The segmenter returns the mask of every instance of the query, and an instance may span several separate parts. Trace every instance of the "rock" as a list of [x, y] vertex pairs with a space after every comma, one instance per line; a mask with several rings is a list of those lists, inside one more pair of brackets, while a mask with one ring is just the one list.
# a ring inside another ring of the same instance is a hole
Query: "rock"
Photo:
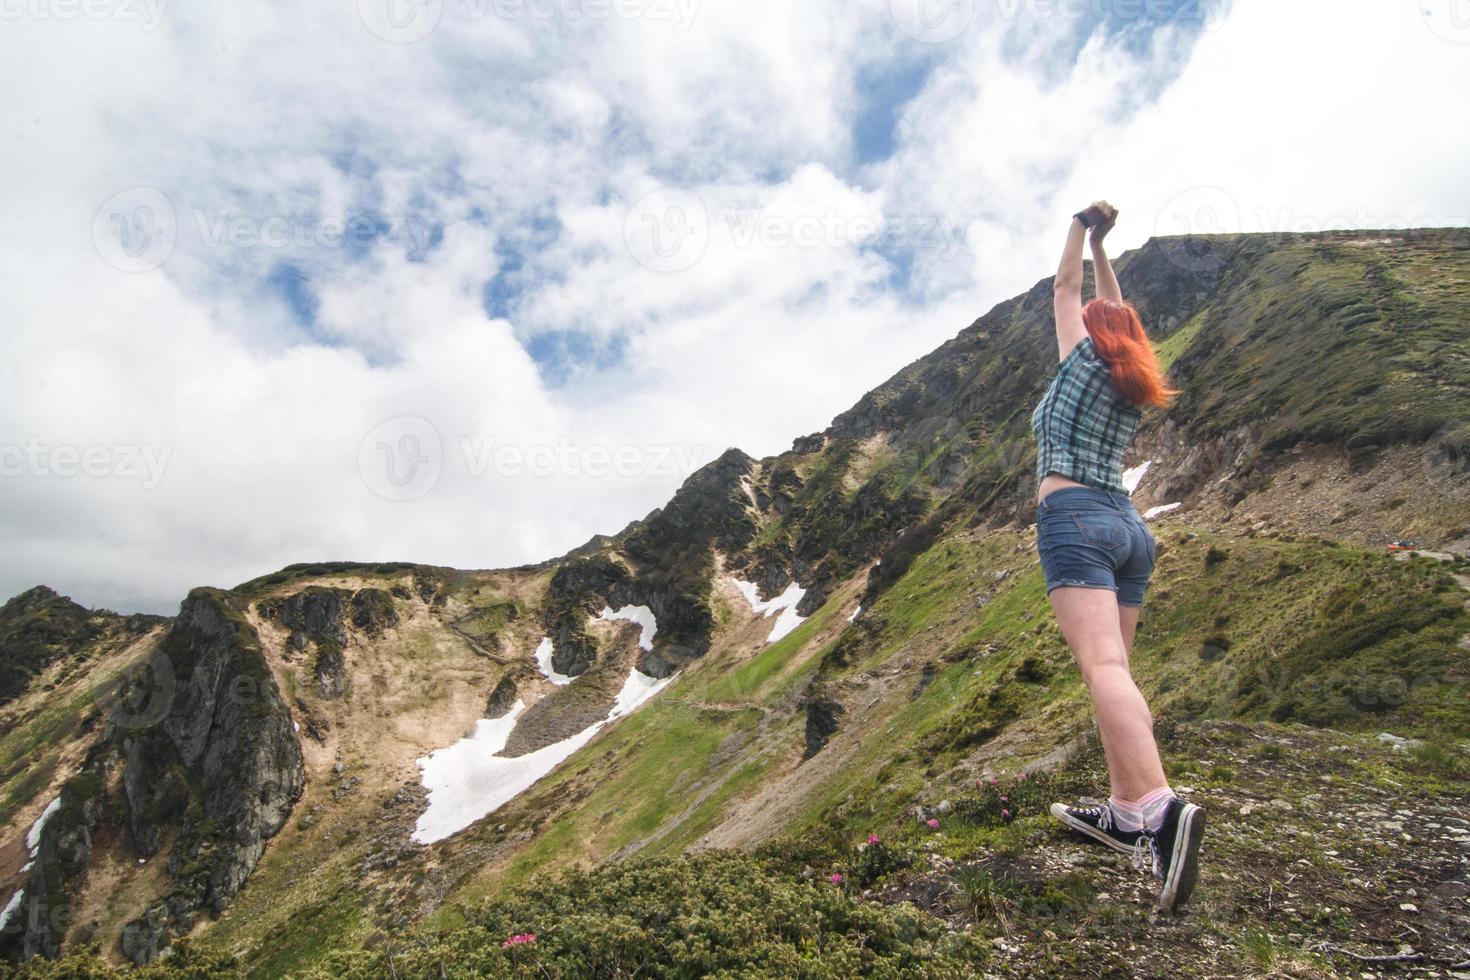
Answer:
[[256, 611], [263, 618], [277, 623], [291, 630], [290, 642], [295, 649], [304, 649], [307, 641], [320, 642], [324, 639], [332, 639], [340, 646], [347, 644], [346, 609], [354, 593], [345, 589], [309, 586], [300, 591], [287, 596], [264, 599], [256, 603]]
[[[280, 830], [304, 788], [303, 756], [292, 730], [292, 718], [273, 679], [257, 637], [233, 595], [213, 589], [195, 589], [186, 599], [161, 648], [176, 682], [167, 713], [151, 727], [114, 732], [126, 761], [123, 785], [134, 842], [144, 858], [156, 852], [165, 836], [177, 836], [168, 864], [174, 890], [167, 900], [174, 929], [185, 932], [204, 908], [216, 914], [229, 905], [263, 853], [266, 841]], [[149, 946], [139, 939], [137, 949]]]
[[320, 696], [325, 700], [334, 700], [341, 696], [345, 688], [344, 664], [342, 647], [333, 639], [327, 638], [318, 643], [317, 655], [314, 667], [314, 675]]
[[845, 711], [844, 705], [821, 688], [808, 691], [802, 705], [806, 710], [805, 744], [803, 759], [809, 759], [822, 749], [838, 729], [841, 716]]
[[497, 719], [503, 717], [511, 711], [517, 699], [518, 687], [518, 672], [514, 670], [508, 670], [500, 679], [487, 699], [486, 710], [486, 717], [490, 719]]
[[1399, 752], [1423, 745], [1422, 741], [1417, 739], [1406, 739], [1387, 732], [1377, 734], [1377, 740], [1386, 744], [1394, 751]]
[[377, 588], [365, 588], [354, 594], [351, 601], [351, 621], [354, 626], [373, 638], [382, 634], [383, 630], [398, 623], [398, 616], [392, 597], [387, 593]]
[[106, 749], [93, 753], [81, 772], [62, 785], [57, 808], [42, 828], [21, 912], [20, 956], [22, 960], [38, 955], [53, 960], [60, 955], [62, 939], [71, 925], [72, 901], [80, 889], [92, 854], [93, 838], [99, 821], [104, 782], [103, 759]]
[[167, 905], [161, 903], [152, 907], [141, 917], [132, 921], [124, 927], [121, 938], [121, 951], [130, 962], [140, 965], [152, 962], [169, 943], [168, 921], [169, 917]]

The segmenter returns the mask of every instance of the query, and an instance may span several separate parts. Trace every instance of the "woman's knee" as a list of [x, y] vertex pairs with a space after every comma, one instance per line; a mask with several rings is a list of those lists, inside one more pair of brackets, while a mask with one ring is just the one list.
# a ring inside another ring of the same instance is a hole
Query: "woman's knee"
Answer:
[[1109, 643], [1099, 644], [1090, 649], [1074, 650], [1074, 655], [1085, 682], [1090, 688], [1097, 682], [1121, 677], [1126, 678], [1131, 682], [1127, 652], [1120, 640], [1117, 644]]

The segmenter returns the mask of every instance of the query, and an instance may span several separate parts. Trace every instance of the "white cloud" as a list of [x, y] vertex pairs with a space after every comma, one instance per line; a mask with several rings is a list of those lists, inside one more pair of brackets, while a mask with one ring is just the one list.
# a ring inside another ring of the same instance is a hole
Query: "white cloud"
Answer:
[[[496, 16], [489, 2], [447, 0], [439, 26], [416, 44], [385, 44], [359, 20], [356, 0], [324, 4], [166, 4], [155, 31], [124, 19], [20, 16], [0, 33], [0, 81], [23, 97], [0, 104], [0, 250], [5, 354], [0, 420], [2, 478], [0, 593], [45, 581], [87, 603], [166, 611], [193, 584], [228, 585], [292, 561], [405, 559], [481, 568], [546, 558], [659, 506], [693, 466], [736, 444], [757, 455], [780, 450], [992, 306], [1050, 273], [1067, 214], [1098, 195], [1123, 207], [1116, 247], [1139, 245], [1190, 187], [1222, 188], [1247, 230], [1265, 230], [1261, 214], [1292, 228], [1365, 213], [1364, 224], [1465, 218], [1465, 136], [1438, 108], [1467, 81], [1464, 49], [1432, 31], [1416, 10], [1371, 2], [1236, 3], [1230, 18], [1199, 35], [1156, 30], [1151, 48], [1098, 34], [1077, 54], [1076, 24], [1036, 12], [1010, 20], [979, 4], [971, 26], [944, 44], [924, 45], [895, 28], [888, 2], [660, 4], [690, 19]], [[630, 206], [669, 186], [697, 195], [706, 236], [696, 262], [670, 272], [647, 269], [627, 246]], [[931, 64], [924, 88], [900, 115], [893, 158], [860, 168], [850, 131], [866, 100], [859, 69], [892, 61]], [[552, 330], [620, 343], [624, 360], [614, 370], [574, 369], [564, 387], [547, 386], [525, 346]], [[103, 251], [125, 266], [148, 267], [151, 252], [129, 257], [117, 235], [172, 227], [177, 237], [161, 266], [127, 272], [103, 261], [92, 235], [102, 202], [137, 187], [156, 188], [167, 208], [102, 214]], [[880, 217], [916, 255], [909, 280], [896, 284], [883, 251], [860, 247]], [[308, 330], [264, 279], [286, 267], [320, 305]], [[423, 436], [439, 439], [433, 468], [364, 475], [359, 458], [431, 450]], [[501, 269], [523, 288], [502, 319], [486, 315], [480, 298]], [[396, 227], [386, 240], [348, 245], [334, 236], [371, 215]], [[124, 453], [147, 450], [166, 462], [157, 487], [125, 472]], [[94, 475], [55, 475], [90, 449]]]

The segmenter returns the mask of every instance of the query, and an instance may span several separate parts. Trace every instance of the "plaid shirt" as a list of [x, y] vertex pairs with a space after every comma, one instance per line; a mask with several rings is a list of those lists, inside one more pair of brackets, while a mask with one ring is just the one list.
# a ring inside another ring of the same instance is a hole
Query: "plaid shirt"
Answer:
[[1122, 480], [1122, 459], [1141, 417], [1141, 411], [1113, 388], [1109, 366], [1096, 353], [1091, 337], [1086, 337], [1063, 359], [1051, 384], [1032, 414], [1032, 430], [1038, 444], [1037, 481], [1054, 472], [1082, 484], [1125, 493], [1129, 492]]

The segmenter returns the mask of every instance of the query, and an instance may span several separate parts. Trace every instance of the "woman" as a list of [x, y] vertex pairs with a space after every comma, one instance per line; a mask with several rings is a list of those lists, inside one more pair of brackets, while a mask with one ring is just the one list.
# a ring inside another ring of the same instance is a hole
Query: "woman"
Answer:
[[[1052, 813], [1069, 827], [1142, 860], [1145, 849], [1151, 853], [1154, 874], [1162, 883], [1159, 906], [1171, 912], [1187, 901], [1195, 886], [1204, 814], [1199, 807], [1176, 798], [1165, 776], [1152, 732], [1152, 714], [1129, 672], [1129, 656], [1146, 588], [1154, 567], [1157, 543], [1132, 504], [1122, 477], [1122, 460], [1145, 406], [1166, 406], [1175, 394], [1165, 383], [1136, 310], [1124, 301], [1102, 244], [1119, 212], [1102, 200], [1073, 216], [1054, 286], [1054, 306], [1060, 367], [1031, 418], [1038, 447], [1037, 543], [1051, 605], [1091, 695], [1110, 775], [1109, 803], [1095, 806], [1053, 804]], [[1083, 240], [1089, 231], [1098, 297], [1082, 305]]]

